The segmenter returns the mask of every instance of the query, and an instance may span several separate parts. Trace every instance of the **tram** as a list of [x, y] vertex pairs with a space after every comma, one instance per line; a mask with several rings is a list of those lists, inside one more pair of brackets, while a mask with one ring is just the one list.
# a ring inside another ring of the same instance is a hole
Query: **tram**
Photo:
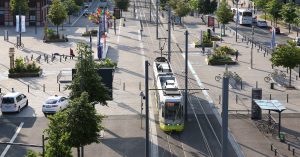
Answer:
[[183, 131], [184, 127], [184, 112], [183, 97], [181, 93], [178, 89], [178, 84], [176, 78], [173, 74], [172, 68], [166, 58], [162, 57], [157, 57], [159, 58], [156, 58], [153, 65], [154, 75], [154, 85], [156, 89], [155, 91], [156, 103], [157, 108], [159, 113], [159, 125], [162, 130], [167, 132], [172, 131], [176, 131], [180, 132]]

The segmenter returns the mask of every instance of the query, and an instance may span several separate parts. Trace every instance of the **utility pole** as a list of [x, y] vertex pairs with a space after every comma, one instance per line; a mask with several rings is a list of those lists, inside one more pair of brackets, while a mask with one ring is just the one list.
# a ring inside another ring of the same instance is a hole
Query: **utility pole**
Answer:
[[252, 28], [251, 39], [252, 37], [251, 41], [252, 45], [251, 46], [251, 54], [250, 61], [251, 65], [250, 63], [251, 67], [252, 70], [253, 66], [253, 47], [254, 41], [253, 43], [254, 37], [254, 27], [252, 24]]
[[148, 80], [149, 82], [148, 73], [148, 66], [149, 64], [147, 59], [145, 62], [145, 95], [146, 95], [145, 99], [145, 103], [146, 119], [146, 129], [145, 127], [146, 133], [146, 157], [150, 157], [150, 152], [149, 147], [150, 149], [149, 134], [149, 89]]
[[228, 146], [227, 148], [228, 140], [228, 94], [229, 80], [228, 76], [227, 65], [224, 67], [226, 67], [225, 72], [223, 76], [223, 80], [222, 95], [222, 157], [228, 157]]
[[17, 40], [17, 45], [20, 46], [21, 46], [21, 31], [22, 33], [21, 28], [22, 28], [21, 25], [22, 24], [21, 19], [21, 9], [19, 5], [19, 43]]
[[188, 90], [187, 92], [188, 86], [188, 33], [189, 35], [188, 30], [186, 30], [185, 33], [185, 43], [186, 41], [185, 46], [185, 99], [184, 97], [185, 105], [185, 121], [187, 121], [188, 117], [187, 111], [187, 107], [188, 101], [187, 102], [188, 94]]
[[158, 40], [158, 5], [159, 1], [157, 0], [156, 1], [156, 37]]
[[168, 6], [168, 60], [170, 64], [171, 62], [171, 8], [172, 7]]
[[[236, 0], [236, 10], [237, 8], [236, 13], [236, 26], [235, 30], [236, 34], [235, 33], [236, 37], [236, 43], [237, 41], [237, 30], [238, 32], [237, 28], [239, 19], [238, 4], [239, 0]], [[225, 29], [225, 28], [224, 27], [224, 29]]]
[[152, 21], [151, 18], [152, 19], [151, 15], [153, 14], [151, 14], [152, 8], [152, 0], [149, 0], [150, 9], [150, 23]]

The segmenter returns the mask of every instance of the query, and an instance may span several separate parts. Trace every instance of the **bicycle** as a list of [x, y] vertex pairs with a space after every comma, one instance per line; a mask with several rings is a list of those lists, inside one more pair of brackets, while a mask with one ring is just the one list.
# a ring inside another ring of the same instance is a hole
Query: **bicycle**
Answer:
[[281, 76], [282, 78], [286, 78], [286, 74], [281, 70], [276, 69], [275, 68], [274, 73], [276, 76]]
[[19, 48], [23, 49], [24, 48], [24, 44], [23, 43], [19, 44], [17, 43], [13, 45], [18, 49]]
[[241, 82], [242, 78], [235, 72], [233, 72], [233, 77], [237, 82]]
[[220, 81], [222, 77], [221, 78], [221, 74], [217, 74], [219, 75], [215, 76], [215, 80], [218, 81]]

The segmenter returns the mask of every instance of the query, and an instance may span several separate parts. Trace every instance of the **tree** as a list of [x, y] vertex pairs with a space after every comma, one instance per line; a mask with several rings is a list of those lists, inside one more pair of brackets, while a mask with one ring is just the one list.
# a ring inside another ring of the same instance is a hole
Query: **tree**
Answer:
[[280, 11], [282, 7], [282, 2], [280, 2], [277, 0], [272, 0], [268, 2], [267, 5], [267, 11], [271, 16], [275, 24], [276, 27], [277, 25], [277, 19], [281, 17], [280, 12]]
[[[219, 7], [216, 12], [216, 15], [218, 20], [223, 26], [223, 28], [225, 28], [225, 24], [228, 24], [232, 19], [233, 15], [230, 8], [229, 7], [225, 0], [222, 0], [222, 1], [219, 6]], [[225, 29], [224, 32], [225, 34]]]
[[63, 111], [64, 112], [59, 112], [52, 116], [49, 116], [50, 123], [48, 124], [48, 128], [44, 131], [47, 133], [48, 137], [48, 143], [46, 144], [46, 148], [45, 157], [72, 157], [71, 152], [71, 148], [67, 142], [68, 142], [70, 135], [66, 130], [66, 127], [69, 125], [65, 122], [67, 122], [67, 114]]
[[79, 98], [76, 98], [69, 102], [70, 103], [70, 107], [66, 109], [67, 114], [66, 123], [67, 125], [65, 129], [69, 133], [70, 137], [69, 139], [68, 137], [68, 142], [72, 147], [76, 147], [78, 151], [78, 155], [80, 155], [79, 147], [83, 147], [82, 148], [86, 145], [88, 145], [95, 142], [98, 143], [100, 142], [100, 137], [99, 133], [103, 128], [101, 124], [104, 117], [105, 116], [99, 115], [98, 115], [95, 108], [94, 108], [92, 103], [89, 103], [89, 96], [87, 92], [83, 92]]
[[266, 21], [267, 7], [267, 3], [270, 1], [268, 0], [254, 0], [254, 1], [256, 8], [263, 11], [265, 15], [265, 21]]
[[288, 3], [284, 4], [280, 12], [281, 15], [286, 23], [288, 23], [289, 28], [289, 32], [290, 34], [291, 24], [292, 22], [293, 24], [296, 16], [297, 18], [295, 3], [289, 2], [291, 3]]
[[91, 102], [94, 104], [99, 103], [103, 104], [107, 104], [106, 101], [110, 98], [108, 94], [108, 90], [105, 86], [101, 81], [101, 77], [97, 74], [95, 62], [93, 60], [93, 53], [90, 49], [89, 46], [83, 43], [79, 43], [77, 46], [77, 51], [80, 57], [76, 64], [76, 70], [77, 70], [72, 82], [71, 85], [67, 86], [67, 89], [71, 90], [70, 93], [70, 99], [72, 99], [80, 97], [82, 92], [88, 92], [89, 96], [89, 102]]
[[28, 7], [29, 0], [10, 0], [10, 9], [11, 13], [13, 13], [15, 15], [19, 14], [23, 15], [27, 15], [26, 14], [29, 10], [29, 5]]
[[30, 150], [28, 150], [25, 156], [26, 157], [39, 157], [40, 156], [37, 152]]
[[69, 24], [70, 22], [70, 15], [71, 15], [79, 11], [80, 9], [80, 7], [76, 4], [74, 0], [64, 0], [63, 3], [63, 4], [67, 11], [67, 14], [69, 18]]
[[116, 7], [120, 9], [121, 9], [121, 11], [125, 10], [126, 11], [128, 9], [129, 5], [129, 0], [115, 0]]
[[67, 11], [66, 9], [60, 0], [53, 0], [53, 1], [50, 7], [48, 15], [49, 18], [52, 23], [57, 26], [57, 36], [58, 34], [58, 26], [64, 22], [64, 21], [67, 17]]
[[211, 0], [199, 0], [198, 3], [198, 8], [199, 14], [210, 14], [214, 12], [217, 8], [217, 1], [215, 0], [209, 1]]
[[78, 6], [82, 6], [84, 1], [85, 0], [75, 0], [76, 5]]
[[189, 0], [189, 4], [192, 11], [194, 11], [198, 10], [198, 0]]
[[296, 15], [297, 15], [295, 19], [294, 18], [294, 23], [297, 27], [297, 38], [299, 33], [299, 28], [298, 28], [300, 24], [300, 7], [298, 7], [300, 6], [296, 7]]
[[276, 48], [274, 53], [272, 53], [271, 59], [270, 59], [273, 65], [278, 66], [282, 66], [286, 68], [289, 68], [290, 73], [289, 82], [289, 86], [291, 86], [291, 70], [300, 64], [300, 48], [298, 48], [294, 42], [290, 41], [289, 40], [287, 45], [280, 46]]
[[186, 3], [185, 0], [174, 0], [172, 1], [176, 1], [176, 6], [177, 7], [173, 8], [175, 12], [175, 15], [180, 17], [184, 17], [184, 16], [188, 15], [189, 11], [190, 13], [190, 8], [189, 3]]

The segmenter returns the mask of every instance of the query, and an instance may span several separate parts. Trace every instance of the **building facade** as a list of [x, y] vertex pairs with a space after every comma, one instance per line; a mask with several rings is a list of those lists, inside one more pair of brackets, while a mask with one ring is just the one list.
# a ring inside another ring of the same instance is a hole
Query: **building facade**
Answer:
[[[36, 26], [34, 25], [40, 26], [44, 25], [48, 9], [48, 6], [49, 0], [29, 0], [28, 6], [29, 4], [29, 10], [27, 14], [26, 15], [26, 26]], [[15, 15], [12, 15], [9, 8], [10, 8], [9, 3], [10, 0], [0, 0], [0, 26], [14, 26], [16, 23], [16, 19]]]

